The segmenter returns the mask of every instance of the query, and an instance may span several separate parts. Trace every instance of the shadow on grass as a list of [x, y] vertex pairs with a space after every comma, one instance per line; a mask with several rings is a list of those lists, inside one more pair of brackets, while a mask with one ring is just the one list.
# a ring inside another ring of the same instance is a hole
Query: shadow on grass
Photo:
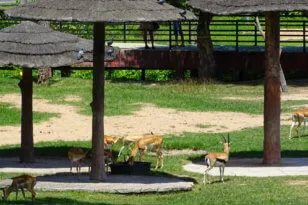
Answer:
[[[19, 199], [15, 200], [15, 196], [14, 195], [14, 200], [11, 199], [11, 200], [4, 201], [0, 200], [0, 204], [18, 204], [22, 205], [27, 204], [65, 204], [72, 204], [77, 205], [75, 204], [90, 205], [98, 205], [96, 204], [105, 205], [111, 205], [111, 203], [103, 203], [105, 202], [97, 203], [97, 202], [95, 203], [83, 201], [74, 200], [70, 198], [62, 198], [50, 197], [36, 198], [32, 203], [31, 199]], [[120, 205], [128, 205], [124, 203]]]
[[[260, 164], [261, 164], [263, 156], [263, 152], [259, 151], [244, 151], [240, 152], [232, 152], [230, 155], [230, 160], [232, 160], [232, 158], [237, 158], [246, 159], [246, 161], [250, 159], [260, 159]], [[284, 158], [307, 158], [308, 156], [308, 149], [307, 151], [303, 150], [283, 150], [281, 153], [281, 157]], [[188, 158], [188, 160], [189, 160], [196, 164], [204, 164], [204, 155], [195, 155]], [[295, 163], [291, 165], [293, 166], [308, 166], [308, 162], [307, 160], [303, 160], [302, 163]], [[251, 165], [248, 164], [244, 164], [240, 165], [238, 164], [233, 165], [237, 167], [239, 166], [248, 167]], [[228, 166], [232, 166], [232, 163], [229, 163]], [[250, 166], [256, 166], [253, 164], [253, 165]]]

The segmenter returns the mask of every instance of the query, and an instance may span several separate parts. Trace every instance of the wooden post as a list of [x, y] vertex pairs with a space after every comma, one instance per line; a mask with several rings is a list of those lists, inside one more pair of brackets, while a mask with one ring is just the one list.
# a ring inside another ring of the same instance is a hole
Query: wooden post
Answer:
[[266, 24], [266, 31], [265, 54], [266, 59], [265, 68], [265, 74], [264, 97], [264, 148], [263, 163], [269, 164], [273, 164], [280, 163], [281, 158], [280, 137], [280, 97], [281, 93], [280, 88], [280, 59], [279, 61], [280, 53], [280, 31], [279, 16], [279, 12], [268, 12], [265, 14]]
[[23, 68], [23, 73], [22, 78], [19, 84], [20, 89], [21, 87], [22, 100], [21, 98], [22, 103], [21, 108], [21, 141], [20, 160], [21, 162], [30, 163], [34, 162], [34, 155], [33, 134], [33, 118], [32, 97], [33, 93], [32, 70], [31, 68]]
[[97, 180], [102, 180], [106, 178], [104, 158], [104, 104], [104, 54], [105, 50], [104, 46], [105, 32], [105, 24], [97, 21], [94, 25], [94, 35], [93, 58], [93, 85], [92, 96], [93, 94], [92, 111], [93, 115], [92, 120], [92, 161], [91, 168], [90, 179]]

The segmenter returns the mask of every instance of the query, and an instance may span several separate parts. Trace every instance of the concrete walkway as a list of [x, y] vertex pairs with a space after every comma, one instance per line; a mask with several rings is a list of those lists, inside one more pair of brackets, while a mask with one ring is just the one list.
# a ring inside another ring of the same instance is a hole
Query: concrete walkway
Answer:
[[[247, 159], [231, 158], [227, 165], [225, 169], [225, 176], [242, 176], [259, 177], [282, 176], [291, 176], [304, 175], [308, 175], [308, 158], [284, 158], [281, 160], [281, 164], [277, 165], [268, 165], [262, 164], [262, 159], [258, 158]], [[191, 163], [184, 166], [184, 170], [191, 172], [203, 174], [206, 168], [204, 161], [198, 163]], [[213, 168], [209, 173], [210, 175], [219, 176], [219, 168]]]
[[[144, 176], [126, 175], [108, 175], [106, 180], [102, 182], [90, 180], [87, 173], [88, 169], [87, 167], [82, 167], [81, 171], [85, 173], [78, 175], [74, 174], [72, 175], [69, 171], [69, 164], [68, 159], [55, 159], [49, 158], [37, 159], [35, 163], [31, 164], [20, 164], [18, 158], [0, 158], [0, 172], [30, 173], [38, 175], [35, 190], [50, 191], [85, 191], [94, 192], [117, 193], [135, 193], [158, 192], [182, 191], [191, 190], [194, 184], [192, 181], [188, 181], [176, 176], [168, 176], [164, 177], [156, 176], [150, 176], [142, 175]], [[6, 180], [0, 181], [0, 188], [5, 186], [11, 184], [12, 180], [8, 179]]]

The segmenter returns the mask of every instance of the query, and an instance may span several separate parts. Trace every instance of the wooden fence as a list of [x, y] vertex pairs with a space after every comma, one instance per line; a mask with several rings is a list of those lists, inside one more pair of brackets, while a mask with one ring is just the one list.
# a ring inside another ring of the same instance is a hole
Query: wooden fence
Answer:
[[[251, 16], [234, 16], [230, 17], [214, 17], [210, 27], [211, 35], [214, 45], [218, 46], [221, 45], [234, 47], [234, 51], [239, 51], [240, 46], [264, 46], [264, 41], [254, 24], [255, 17]], [[281, 46], [297, 47], [297, 50], [301, 52], [307, 52], [308, 30], [308, 17], [295, 17], [281, 18], [280, 24], [281, 28]], [[137, 23], [108, 23], [106, 26], [106, 40], [112, 39], [116, 42], [122, 42], [126, 43], [131, 42], [143, 42], [142, 36]], [[84, 38], [93, 39], [93, 24], [89, 23], [65, 22], [51, 22], [51, 27], [56, 30], [73, 34]], [[160, 28], [155, 34], [155, 43], [160, 44], [169, 45], [170, 49], [175, 43], [175, 37], [173, 31], [173, 22], [160, 22]], [[182, 23], [182, 28], [186, 45], [187, 44], [196, 44], [197, 34], [197, 21], [187, 21]], [[16, 21], [2, 20], [0, 23], [0, 29], [16, 23]], [[260, 22], [262, 27], [264, 28], [264, 21], [261, 17]]]

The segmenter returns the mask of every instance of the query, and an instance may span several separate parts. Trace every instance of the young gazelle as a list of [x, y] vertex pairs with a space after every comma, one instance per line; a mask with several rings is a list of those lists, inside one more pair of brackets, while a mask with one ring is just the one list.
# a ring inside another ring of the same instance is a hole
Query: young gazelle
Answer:
[[72, 172], [73, 163], [76, 163], [76, 168], [78, 174], [81, 170], [80, 164], [81, 160], [85, 159], [87, 157], [87, 153], [89, 153], [85, 151], [81, 148], [75, 147], [68, 149], [68, 158], [70, 162], [70, 172]]
[[296, 124], [297, 122], [296, 133], [297, 131], [297, 136], [299, 136], [299, 132], [298, 130], [302, 123], [304, 123], [303, 132], [302, 131], [303, 135], [305, 130], [306, 121], [308, 121], [308, 109], [300, 109], [302, 110], [297, 110], [292, 113], [292, 124], [290, 130], [289, 139], [291, 139], [292, 131], [293, 128]]
[[224, 174], [224, 170], [225, 166], [229, 159], [230, 142], [229, 135], [228, 133], [228, 141], [223, 135], [222, 137], [224, 140], [224, 152], [215, 152], [207, 153], [205, 156], [205, 162], [207, 166], [207, 168], [204, 173], [204, 177], [203, 182], [205, 185], [205, 178], [207, 178], [208, 183], [211, 183], [208, 178], [208, 172], [214, 167], [219, 167], [220, 171], [220, 181], [223, 182], [224, 182], [224, 178], [223, 180]]
[[32, 200], [34, 200], [36, 195], [36, 194], [33, 189], [36, 184], [36, 178], [29, 175], [23, 175], [19, 176], [11, 178], [13, 180], [11, 185], [7, 186], [4, 188], [3, 189], [3, 200], [6, 200], [10, 194], [11, 192], [15, 191], [16, 193], [16, 201], [17, 199], [18, 193], [18, 189], [21, 189], [24, 199], [25, 197], [24, 188], [31, 192], [32, 196]]
[[156, 170], [158, 167], [160, 163], [160, 167], [163, 168], [163, 155], [161, 151], [161, 147], [163, 142], [163, 138], [161, 136], [155, 135], [144, 135], [144, 136], [136, 141], [130, 157], [128, 160], [128, 162], [132, 165], [133, 165], [136, 154], [140, 151], [141, 151], [141, 157], [140, 155], [141, 161], [144, 161], [144, 156], [147, 150], [147, 149], [151, 149], [153, 146], [154, 151], [156, 152], [157, 158], [157, 162], [155, 168]]

